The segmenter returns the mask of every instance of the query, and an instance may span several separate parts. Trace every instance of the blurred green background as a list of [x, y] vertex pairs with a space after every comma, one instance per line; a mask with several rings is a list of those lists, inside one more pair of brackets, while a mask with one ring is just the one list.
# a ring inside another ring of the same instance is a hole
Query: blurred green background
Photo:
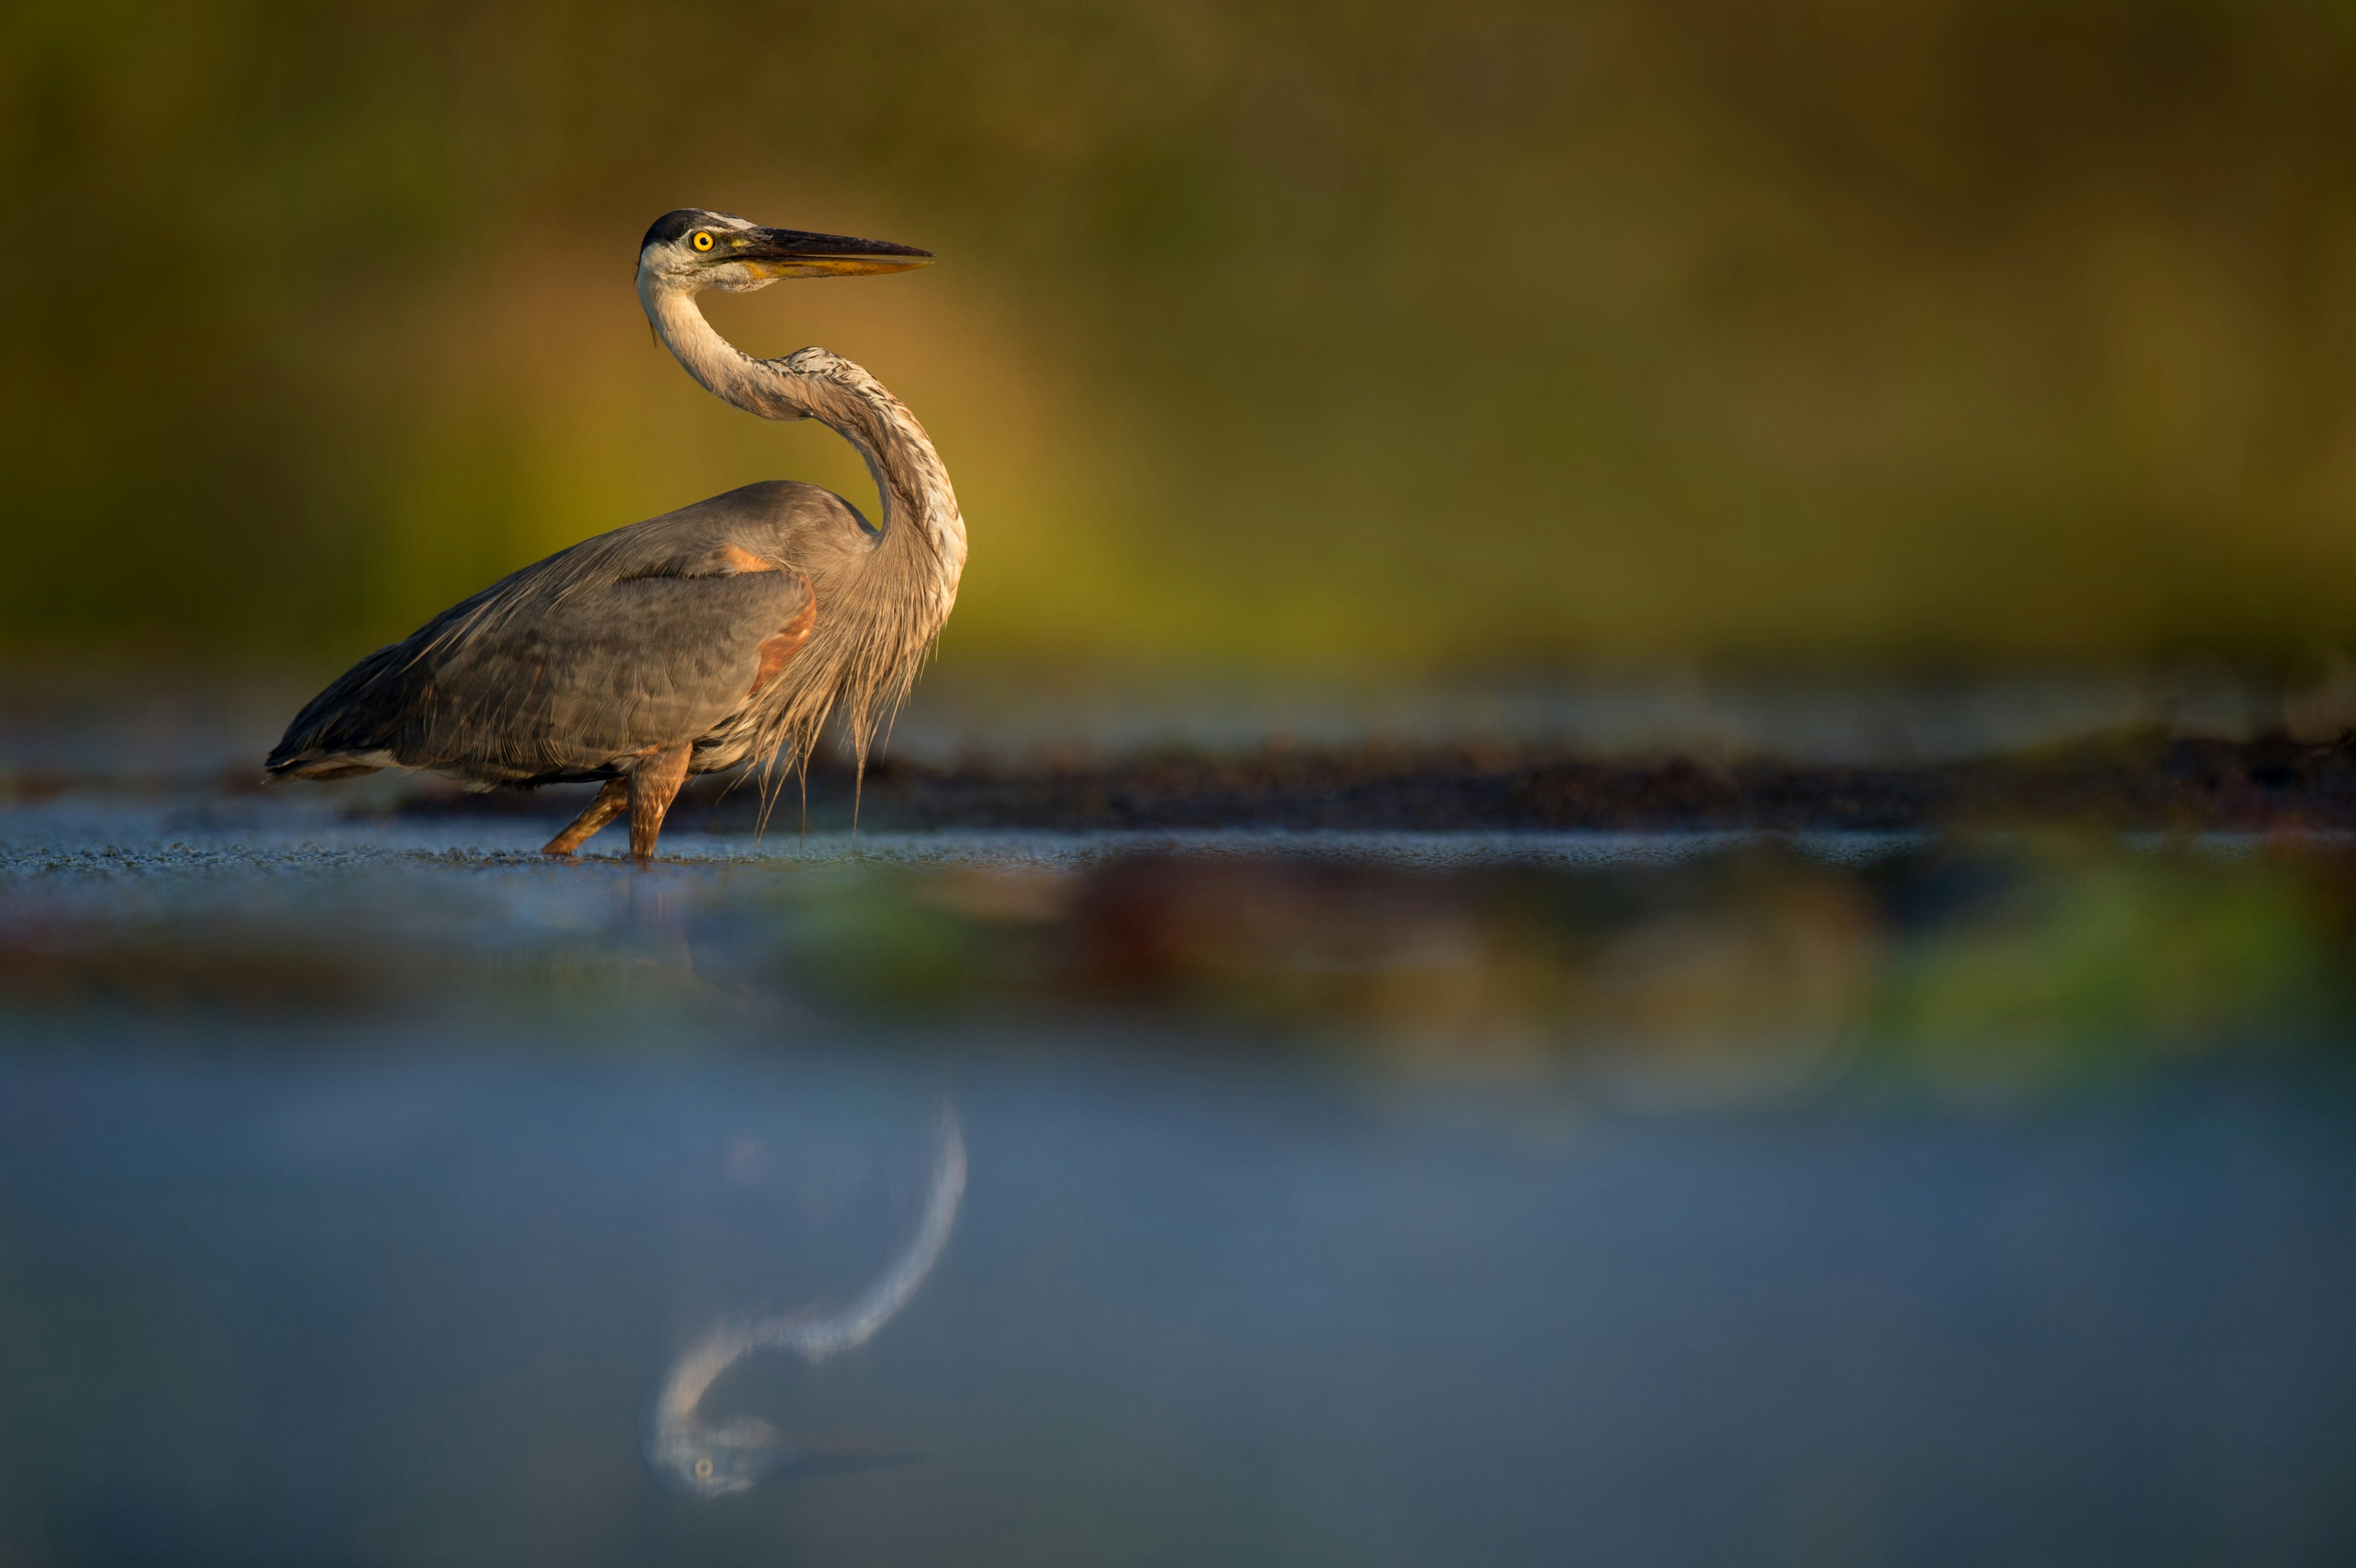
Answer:
[[7, 502], [0, 641], [22, 657], [238, 659], [334, 666], [509, 569], [573, 540], [761, 477], [805, 477], [860, 497], [864, 474], [827, 432], [765, 425], [698, 392], [650, 340], [629, 285], [643, 225], [681, 203], [932, 247], [943, 264], [898, 278], [787, 285], [711, 306], [723, 330], [758, 353], [819, 342], [869, 365], [928, 422], [960, 488], [975, 553], [944, 655], [969, 665], [1441, 671], [1743, 660], [1829, 668], [2135, 663], [2197, 647], [2262, 662], [2356, 639], [2356, 15], [2346, 0], [1629, 0], [1575, 5], [1093, 3], [114, 5], [15, 0], [0, 19], [0, 142], [14, 230], [0, 255], [0, 425]]

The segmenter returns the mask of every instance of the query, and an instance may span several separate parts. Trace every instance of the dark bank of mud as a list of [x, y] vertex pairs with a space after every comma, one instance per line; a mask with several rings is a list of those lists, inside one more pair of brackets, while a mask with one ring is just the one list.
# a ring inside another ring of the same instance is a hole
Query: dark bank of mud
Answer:
[[[1066, 830], [1238, 828], [1346, 831], [1882, 831], [2035, 824], [2180, 832], [2356, 829], [2356, 745], [2301, 743], [2277, 735], [2243, 743], [2146, 732], [2021, 755], [1912, 765], [1837, 767], [1757, 758], [1719, 762], [1687, 757], [1593, 759], [1552, 750], [1471, 747], [1270, 749], [1242, 757], [1167, 753], [1107, 759], [1070, 757], [944, 767], [879, 758], [858, 789], [859, 823], [879, 830], [1022, 828]], [[812, 768], [806, 793], [787, 778], [767, 817], [770, 830], [843, 827], [853, 816], [854, 775], [848, 766], [831, 762]], [[697, 779], [672, 814], [672, 831], [736, 832], [753, 829], [765, 811], [757, 780]], [[392, 809], [402, 816], [559, 815], [562, 791], [477, 795], [425, 789]]]

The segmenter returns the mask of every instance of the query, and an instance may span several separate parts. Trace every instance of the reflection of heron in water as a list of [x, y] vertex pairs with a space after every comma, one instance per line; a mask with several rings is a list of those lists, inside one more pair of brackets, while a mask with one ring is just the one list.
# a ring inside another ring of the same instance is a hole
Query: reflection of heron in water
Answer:
[[842, 1456], [841, 1446], [793, 1438], [756, 1418], [742, 1416], [708, 1425], [696, 1413], [709, 1388], [729, 1367], [755, 1349], [770, 1347], [796, 1351], [814, 1363], [867, 1341], [906, 1305], [925, 1280], [947, 1242], [961, 1201], [967, 1171], [965, 1149], [954, 1112], [944, 1107], [927, 1205], [914, 1236], [895, 1261], [858, 1300], [840, 1313], [823, 1317], [809, 1312], [720, 1325], [674, 1364], [651, 1412], [646, 1441], [647, 1459], [659, 1477], [699, 1497], [712, 1498], [749, 1488], [773, 1471]]

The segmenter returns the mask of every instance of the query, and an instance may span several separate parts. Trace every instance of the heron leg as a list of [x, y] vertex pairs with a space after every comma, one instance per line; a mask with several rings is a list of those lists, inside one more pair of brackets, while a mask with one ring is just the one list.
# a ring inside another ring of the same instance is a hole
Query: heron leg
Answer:
[[569, 826], [544, 846], [541, 853], [553, 855], [571, 855], [625, 809], [628, 797], [628, 784], [624, 779], [607, 780], [599, 792]]
[[653, 857], [663, 821], [686, 777], [691, 746], [682, 744], [653, 754], [628, 779], [631, 852], [633, 857], [643, 862]]

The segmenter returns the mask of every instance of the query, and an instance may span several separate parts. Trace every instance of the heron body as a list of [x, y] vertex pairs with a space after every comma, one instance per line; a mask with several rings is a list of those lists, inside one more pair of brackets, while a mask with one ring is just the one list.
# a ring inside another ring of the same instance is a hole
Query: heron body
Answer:
[[659, 219], [641, 245], [637, 293], [656, 332], [699, 383], [732, 404], [769, 419], [818, 419], [860, 450], [877, 483], [883, 513], [873, 525], [844, 499], [814, 487], [782, 481], [756, 484], [581, 542], [517, 572], [362, 660], [303, 709], [266, 763], [270, 779], [339, 779], [393, 767], [434, 771], [479, 789], [601, 780], [605, 788], [546, 851], [565, 855], [626, 811], [634, 856], [652, 856], [664, 816], [686, 777], [763, 761], [804, 766], [831, 717], [838, 717], [861, 765], [952, 608], [966, 553], [965, 530], [946, 470], [917, 419], [862, 367], [819, 348], [769, 360], [743, 354], [711, 328], [693, 300], [701, 289], [754, 290], [783, 277], [892, 272], [926, 263], [927, 253], [884, 242], [759, 227], [731, 215], [690, 208]]

